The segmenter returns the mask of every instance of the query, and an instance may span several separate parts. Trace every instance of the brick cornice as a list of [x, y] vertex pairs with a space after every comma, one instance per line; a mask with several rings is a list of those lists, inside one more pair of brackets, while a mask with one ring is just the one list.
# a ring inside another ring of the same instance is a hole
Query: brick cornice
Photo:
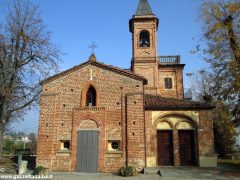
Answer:
[[104, 69], [109, 70], [116, 73], [132, 78], [144, 82], [142, 83], [147, 84], [147, 79], [141, 76], [130, 71], [124, 70], [120, 68], [109, 65], [104, 64], [104, 63], [92, 61], [87, 61], [83, 63], [67, 70], [59, 73], [59, 74], [54, 75], [40, 82], [41, 85], [43, 85], [55, 80], [61, 77], [65, 76], [82, 68], [88, 65], [93, 65]]
[[106, 109], [103, 107], [77, 107], [79, 108], [74, 108], [73, 111], [103, 111]]

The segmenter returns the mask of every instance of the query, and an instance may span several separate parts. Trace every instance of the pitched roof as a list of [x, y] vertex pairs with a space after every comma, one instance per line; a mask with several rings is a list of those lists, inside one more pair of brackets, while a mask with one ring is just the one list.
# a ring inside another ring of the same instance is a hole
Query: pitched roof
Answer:
[[73, 67], [65, 71], [61, 72], [46, 79], [40, 82], [41, 85], [44, 84], [69, 74], [85, 66], [90, 64], [91, 65], [95, 66], [112, 71], [125, 76], [138, 80], [143, 81], [144, 84], [147, 84], [147, 79], [142, 76], [139, 75], [134, 73], [133, 72], [128, 70], [124, 70], [120, 68], [109, 65], [107, 65], [101, 62], [95, 61], [90, 61], [90, 60], [78, 65]]
[[137, 10], [135, 15], [139, 16], [144, 15], [153, 15], [153, 13], [150, 6], [148, 2], [148, 0], [140, 0]]
[[215, 107], [205, 102], [200, 102], [184, 100], [177, 99], [171, 98], [166, 98], [159, 95], [151, 95], [147, 94], [146, 96], [145, 94], [145, 109], [148, 110], [189, 110], [208, 109], [212, 109]]

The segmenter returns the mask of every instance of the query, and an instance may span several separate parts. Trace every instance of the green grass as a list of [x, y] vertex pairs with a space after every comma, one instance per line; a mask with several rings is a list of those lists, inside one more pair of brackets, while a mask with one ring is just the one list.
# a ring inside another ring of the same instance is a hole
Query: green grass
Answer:
[[0, 168], [4, 168], [4, 173], [9, 174], [16, 174], [17, 172], [18, 167], [17, 164], [15, 164], [12, 160], [8, 158], [2, 157], [0, 160]]
[[218, 159], [218, 161], [217, 162], [222, 164], [235, 165], [240, 166], [240, 160], [236, 160], [224, 159]]

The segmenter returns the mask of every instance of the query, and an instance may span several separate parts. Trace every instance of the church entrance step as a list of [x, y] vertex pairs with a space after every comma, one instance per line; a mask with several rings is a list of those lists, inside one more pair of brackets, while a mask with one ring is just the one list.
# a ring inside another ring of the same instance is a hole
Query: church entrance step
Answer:
[[160, 168], [156, 167], [145, 167], [144, 170], [144, 174], [157, 174], [161, 175], [160, 172]]

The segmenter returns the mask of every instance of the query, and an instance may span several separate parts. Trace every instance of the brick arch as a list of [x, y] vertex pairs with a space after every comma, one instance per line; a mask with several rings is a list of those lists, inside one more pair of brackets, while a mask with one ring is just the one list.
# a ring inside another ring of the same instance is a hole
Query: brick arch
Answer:
[[[91, 113], [86, 113], [82, 115], [76, 120], [78, 122], [74, 123], [75, 125], [79, 124], [80, 125], [82, 121], [87, 120], [91, 120], [96, 122], [98, 128], [102, 128], [103, 126], [102, 120], [95, 114]], [[73, 126], [76, 127], [80, 127], [78, 126]]]
[[[88, 120], [93, 121], [97, 124], [97, 128], [93, 128], [99, 131], [99, 171], [102, 172], [104, 171], [104, 159], [105, 137], [104, 124], [100, 117], [93, 112], [87, 112], [83, 113], [77, 111], [73, 113], [72, 130], [72, 137], [71, 142], [72, 140], [71, 149], [71, 170], [74, 171], [76, 170], [77, 162], [77, 134], [79, 130], [80, 124], [84, 121]], [[88, 128], [91, 129], [93, 129], [92, 128]]]
[[86, 106], [86, 95], [90, 86], [94, 87], [94, 88], [96, 91], [96, 106], [99, 106], [99, 91], [97, 87], [93, 81], [91, 80], [89, 81], [88, 81], [82, 90], [81, 97], [81, 105], [82, 107]]
[[98, 127], [97, 123], [96, 122], [96, 121], [89, 119], [91, 120], [85, 120], [81, 121], [80, 125], [79, 126], [80, 129], [85, 129], [83, 128], [88, 129], [97, 129]]
[[[154, 120], [156, 121], [158, 119], [163, 119], [167, 117], [175, 116], [176, 118], [176, 116], [184, 118], [192, 122], [195, 127], [197, 128], [199, 127], [199, 123], [197, 119], [191, 116], [187, 113], [181, 112], [182, 113], [174, 112], [167, 112], [169, 113], [164, 113], [159, 116]], [[176, 125], [175, 126], [176, 128]]]
[[170, 121], [166, 120], [168, 119], [163, 119], [159, 118], [155, 120], [153, 124], [153, 128], [156, 129], [157, 129], [157, 127], [158, 123], [162, 122], [166, 122], [167, 123], [171, 126], [172, 129], [174, 129], [174, 124]]
[[175, 129], [180, 129], [178, 128], [181, 123], [184, 122], [190, 123], [194, 128], [195, 130], [197, 127], [197, 126], [193, 120], [190, 119], [186, 120], [179, 120], [175, 125]]
[[[171, 117], [178, 117], [180, 118], [178, 121], [174, 122], [171, 123], [173, 128], [172, 130], [173, 136], [173, 150], [174, 166], [180, 166], [180, 158], [179, 141], [179, 137], [178, 133], [179, 133], [178, 127], [181, 122], [189, 122], [193, 124], [195, 128], [194, 131], [194, 144], [196, 148], [195, 151], [195, 155], [196, 161], [198, 158], [198, 136], [198, 132], [197, 130], [199, 126], [198, 120], [187, 113], [181, 112], [176, 112], [172, 111], [174, 112], [166, 112], [160, 115], [154, 119], [153, 124], [156, 124], [156, 126], [158, 122], [162, 122], [167, 121], [168, 123], [171, 121], [166, 118]], [[156, 139], [154, 143], [155, 143], [156, 153], [155, 152], [156, 162], [158, 157], [157, 154], [157, 131], [155, 131], [155, 137]], [[181, 118], [183, 118], [185, 119], [181, 119]]]

